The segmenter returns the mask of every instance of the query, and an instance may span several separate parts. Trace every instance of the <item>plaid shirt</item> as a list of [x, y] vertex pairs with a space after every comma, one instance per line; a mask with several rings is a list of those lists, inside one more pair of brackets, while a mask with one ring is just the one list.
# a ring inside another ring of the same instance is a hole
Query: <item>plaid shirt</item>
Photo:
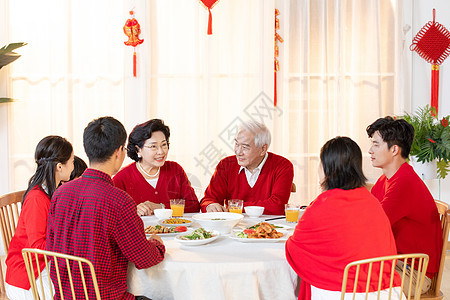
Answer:
[[[109, 175], [94, 169], [87, 169], [79, 179], [63, 184], [53, 195], [49, 212], [47, 234], [47, 250], [88, 258], [94, 266], [102, 299], [134, 299], [134, 296], [126, 292], [127, 286], [126, 282], [128, 261], [133, 262], [138, 269], [148, 268], [162, 261], [165, 253], [165, 246], [155, 240], [148, 241], [145, 236], [143, 224], [137, 213], [135, 204], [132, 198], [123, 191], [113, 186], [113, 181]], [[75, 292], [80, 299], [84, 297], [82, 284], [77, 267], [71, 265], [72, 272], [76, 283]], [[70, 284], [68, 278], [62, 278], [64, 296], [71, 298]], [[53, 265], [50, 273], [56, 289], [56, 299], [61, 299]], [[92, 286], [87, 286], [90, 293], [89, 298], [96, 299]]]

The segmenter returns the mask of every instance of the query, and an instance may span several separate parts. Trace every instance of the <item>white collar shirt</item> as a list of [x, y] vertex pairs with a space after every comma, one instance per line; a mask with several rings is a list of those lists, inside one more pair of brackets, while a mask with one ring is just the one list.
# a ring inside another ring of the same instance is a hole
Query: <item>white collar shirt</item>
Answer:
[[249, 186], [253, 188], [256, 183], [257, 180], [266, 161], [268, 156], [268, 153], [266, 152], [265, 156], [261, 163], [253, 170], [253, 173], [251, 172], [246, 168], [242, 166], [240, 168], [238, 173], [240, 174], [240, 173], [244, 168], [245, 172], [245, 173]]

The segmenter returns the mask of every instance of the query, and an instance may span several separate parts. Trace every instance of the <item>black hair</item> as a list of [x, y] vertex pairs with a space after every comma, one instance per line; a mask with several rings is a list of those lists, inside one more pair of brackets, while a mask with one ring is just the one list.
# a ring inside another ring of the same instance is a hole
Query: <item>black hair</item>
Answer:
[[145, 141], [151, 137], [153, 132], [161, 131], [164, 135], [167, 142], [169, 144], [170, 131], [169, 127], [165, 125], [163, 120], [159, 119], [152, 119], [144, 123], [138, 125], [134, 127], [128, 138], [127, 153], [128, 157], [135, 161], [139, 161], [143, 158], [138, 158], [138, 151], [137, 146], [140, 150], [144, 145]]
[[80, 177], [87, 168], [87, 164], [81, 158], [77, 156], [74, 156], [74, 168], [70, 176], [70, 177], [69, 181], [74, 179]]
[[342, 137], [338, 136], [326, 142], [320, 152], [320, 158], [325, 176], [324, 180], [321, 184], [324, 190], [329, 190], [337, 188], [348, 190], [364, 186], [367, 179], [366, 178], [362, 170], [362, 155], [360, 147], [351, 139], [347, 137]]
[[377, 119], [376, 121], [367, 127], [366, 132], [371, 139], [377, 130], [383, 140], [387, 144], [389, 150], [393, 145], [398, 145], [401, 149], [401, 156], [406, 159], [409, 155], [413, 141], [414, 137], [414, 127], [404, 119], [394, 119], [389, 116]]
[[[56, 166], [59, 163], [66, 164], [70, 158], [73, 152], [73, 148], [70, 142], [68, 142], [65, 138], [58, 136], [47, 136], [40, 141], [36, 147], [35, 154], [35, 161], [37, 165], [37, 168], [34, 174], [30, 179], [28, 183], [28, 187], [23, 197], [22, 203], [24, 202], [26, 197], [30, 190], [37, 186], [42, 190], [46, 192], [50, 198], [51, 198], [56, 188], [59, 183], [55, 182]], [[42, 188], [42, 184], [45, 184], [47, 191]]]
[[112, 117], [101, 117], [90, 122], [83, 132], [83, 145], [88, 158], [91, 163], [102, 163], [107, 161], [112, 156], [115, 151], [125, 144], [127, 135], [124, 127], [122, 123]]

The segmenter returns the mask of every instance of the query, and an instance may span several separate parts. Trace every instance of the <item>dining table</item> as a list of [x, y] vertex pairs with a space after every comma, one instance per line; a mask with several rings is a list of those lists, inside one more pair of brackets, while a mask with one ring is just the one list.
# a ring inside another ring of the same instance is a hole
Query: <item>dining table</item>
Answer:
[[[150, 268], [138, 270], [133, 263], [129, 263], [127, 277], [128, 291], [135, 295], [143, 295], [154, 300], [175, 299], [242, 299], [255, 300], [259, 299], [284, 300], [297, 299], [299, 280], [297, 275], [287, 262], [285, 255], [285, 241], [293, 232], [294, 224], [287, 223], [283, 216], [268, 216], [264, 215], [258, 218], [250, 218], [244, 214], [244, 218], [234, 227], [232, 232], [228, 234], [222, 234], [212, 242], [201, 245], [189, 245], [181, 244], [175, 236], [161, 236], [166, 249], [164, 261]], [[235, 239], [234, 232], [258, 223], [274, 217], [280, 217], [267, 223], [283, 226], [284, 236], [277, 240], [248, 239], [244, 242], [240, 239]], [[158, 224], [158, 219], [154, 216], [141, 217], [145, 227]], [[190, 228], [195, 229], [201, 226], [192, 219], [192, 213], [187, 213], [182, 217], [193, 221]]]

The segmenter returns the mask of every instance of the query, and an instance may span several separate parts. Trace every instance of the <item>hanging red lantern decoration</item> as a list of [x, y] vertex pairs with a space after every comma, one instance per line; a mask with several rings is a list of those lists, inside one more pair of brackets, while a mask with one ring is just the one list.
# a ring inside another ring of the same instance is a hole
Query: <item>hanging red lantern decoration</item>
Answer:
[[131, 17], [131, 18], [127, 20], [123, 28], [124, 33], [128, 36], [128, 41], [124, 42], [124, 44], [128, 46], [132, 46], [134, 50], [133, 55], [133, 76], [136, 77], [136, 63], [137, 65], [136, 51], [135, 47], [138, 45], [143, 43], [144, 41], [143, 39], [139, 39], [139, 35], [141, 32], [140, 28], [140, 24], [138, 22], [134, 17], [134, 12], [132, 9], [129, 13]]
[[200, 0], [200, 1], [206, 9], [208, 9], [209, 14], [208, 23], [207, 35], [212, 35], [212, 18], [211, 9], [216, 5], [219, 0]]
[[279, 66], [279, 62], [277, 58], [279, 55], [279, 51], [278, 42], [283, 43], [284, 40], [282, 38], [276, 31], [280, 28], [279, 23], [279, 19], [276, 17], [280, 14], [278, 9], [275, 9], [275, 26], [274, 47], [274, 106], [278, 105], [277, 104], [277, 70], [278, 72], [280, 68]]
[[450, 55], [450, 32], [442, 25], [435, 21], [435, 9], [433, 9], [433, 20], [424, 25], [414, 38], [410, 48], [411, 51], [416, 51], [423, 59], [432, 64], [431, 83], [431, 107], [434, 107], [437, 115], [438, 111], [439, 73], [439, 65]]

